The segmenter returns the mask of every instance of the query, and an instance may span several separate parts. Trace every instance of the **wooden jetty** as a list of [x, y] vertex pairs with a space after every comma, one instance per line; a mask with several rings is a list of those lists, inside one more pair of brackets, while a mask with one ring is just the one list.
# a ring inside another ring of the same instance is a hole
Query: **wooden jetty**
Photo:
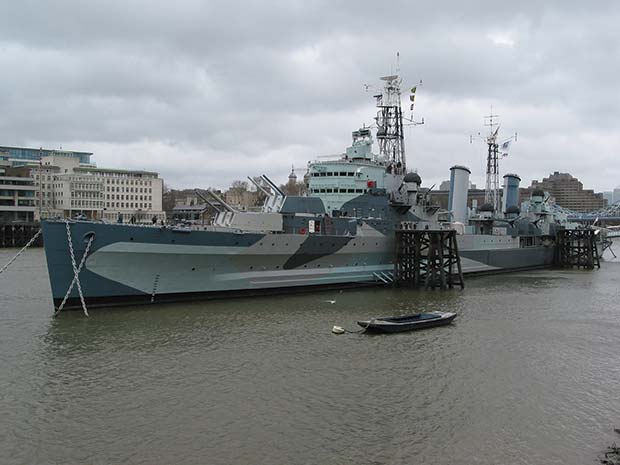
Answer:
[[455, 230], [435, 229], [418, 229], [415, 223], [402, 223], [395, 231], [395, 239], [396, 253], [394, 279], [396, 284], [418, 287], [446, 289], [458, 286], [464, 289], [464, 283]]
[[[32, 237], [36, 234], [40, 227], [39, 223], [0, 223], [0, 248], [17, 247], [22, 247], [26, 245]], [[42, 236], [39, 236], [32, 246], [43, 246], [43, 241]]]
[[555, 265], [561, 267], [574, 267], [588, 269], [600, 268], [600, 262], [596, 242], [596, 231], [592, 229], [562, 229], [557, 232], [556, 242]]

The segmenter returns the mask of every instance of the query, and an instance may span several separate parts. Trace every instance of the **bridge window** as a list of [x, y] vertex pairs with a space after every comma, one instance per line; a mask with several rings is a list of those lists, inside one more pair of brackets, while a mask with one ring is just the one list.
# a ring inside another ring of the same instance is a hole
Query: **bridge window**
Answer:
[[348, 172], [348, 176], [352, 177], [353, 176], [356, 174], [353, 172]]
[[324, 177], [325, 175], [326, 177], [326, 173], [324, 172], [320, 172], [319, 175], [320, 176]]
[[333, 174], [332, 172], [328, 172], [327, 171], [326, 176], [330, 177], [334, 175]]
[[325, 193], [325, 189], [320, 189], [320, 193]]
[[327, 194], [328, 193], [332, 193], [333, 190], [331, 189], [326, 189]]
[[362, 193], [365, 191], [362, 189], [356, 189], [355, 192], [358, 193]]
[[347, 192], [350, 193], [355, 193], [355, 189], [348, 189]]
[[342, 193], [346, 193], [346, 189], [339, 189], [339, 192]]
[[340, 172], [339, 175], [342, 176], [347, 176], [347, 172]]

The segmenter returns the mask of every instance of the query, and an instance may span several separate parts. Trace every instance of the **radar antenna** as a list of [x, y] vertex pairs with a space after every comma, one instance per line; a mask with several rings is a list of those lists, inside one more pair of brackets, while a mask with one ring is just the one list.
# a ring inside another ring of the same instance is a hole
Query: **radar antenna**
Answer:
[[492, 205], [497, 214], [500, 210], [500, 194], [499, 171], [499, 158], [507, 156], [511, 141], [517, 141], [517, 133], [510, 137], [502, 140], [502, 143], [498, 142], [500, 125], [499, 120], [499, 115], [494, 115], [492, 106], [490, 114], [484, 117], [484, 125], [490, 128], [489, 133], [485, 138], [479, 132], [477, 136], [470, 136], [470, 144], [475, 138], [480, 139], [485, 141], [487, 145], [487, 163], [485, 193], [485, 202]]
[[[417, 86], [412, 88], [410, 97], [412, 114], [410, 118], [403, 117], [401, 102], [401, 86], [402, 80], [398, 73], [380, 78], [384, 83], [383, 87], [373, 96], [376, 100], [377, 113], [373, 127], [376, 127], [376, 137], [379, 147], [379, 156], [387, 160], [393, 174], [402, 175], [406, 174], [406, 163], [404, 139], [404, 126], [424, 124], [424, 120], [418, 122], [413, 120], [413, 106]], [[375, 90], [374, 86], [365, 85], [366, 91]]]
[[403, 121], [401, 103], [401, 92], [400, 87], [402, 79], [396, 74], [379, 78], [385, 83], [381, 92], [375, 95], [377, 109], [377, 115], [375, 118], [377, 126], [377, 133], [376, 135], [379, 147], [379, 154], [390, 161], [393, 173], [402, 175], [406, 173], [406, 163], [404, 141]]

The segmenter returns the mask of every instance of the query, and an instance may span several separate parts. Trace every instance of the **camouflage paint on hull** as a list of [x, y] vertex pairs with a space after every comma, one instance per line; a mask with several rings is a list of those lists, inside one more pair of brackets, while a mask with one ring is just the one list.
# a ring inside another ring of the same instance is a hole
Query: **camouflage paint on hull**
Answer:
[[[380, 284], [374, 274], [393, 271], [394, 236], [384, 234], [373, 228], [362, 228], [362, 236], [338, 236], [295, 234], [275, 234], [205, 231], [82, 222], [70, 224], [74, 250], [78, 261], [83, 255], [88, 234], [96, 235], [80, 278], [88, 307], [186, 300], [213, 297], [251, 295], [305, 290], [322, 287], [342, 287]], [[553, 249], [544, 247], [461, 250], [464, 273], [547, 266], [552, 263]], [[54, 305], [59, 306], [73, 278], [65, 222], [43, 222], [43, 232]], [[74, 287], [65, 308], [80, 308], [78, 293]]]

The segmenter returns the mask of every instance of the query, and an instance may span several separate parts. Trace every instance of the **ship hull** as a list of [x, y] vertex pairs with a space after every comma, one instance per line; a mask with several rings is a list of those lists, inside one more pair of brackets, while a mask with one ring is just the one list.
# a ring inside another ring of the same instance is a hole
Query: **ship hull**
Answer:
[[[375, 232], [367, 236], [328, 236], [301, 234], [272, 234], [222, 231], [206, 231], [83, 222], [70, 223], [72, 242], [77, 263], [82, 259], [89, 237], [94, 237], [79, 279], [88, 307], [157, 303], [227, 297], [235, 297], [383, 284], [377, 276], [389, 274], [394, 270], [393, 258], [394, 244], [392, 235]], [[517, 248], [507, 243], [491, 244], [476, 244], [464, 238], [461, 256], [464, 273], [498, 272], [516, 269], [543, 267], [552, 264], [553, 249], [548, 247]], [[59, 307], [74, 276], [65, 222], [46, 221], [43, 225], [45, 248], [54, 305]], [[64, 308], [81, 308], [76, 285], [68, 298]]]

